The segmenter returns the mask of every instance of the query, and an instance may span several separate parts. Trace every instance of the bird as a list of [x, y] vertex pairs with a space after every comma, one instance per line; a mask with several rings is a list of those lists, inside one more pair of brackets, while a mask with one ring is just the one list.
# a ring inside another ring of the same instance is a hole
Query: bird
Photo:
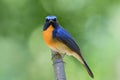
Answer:
[[91, 78], [94, 78], [94, 76], [91, 70], [87, 64], [80, 51], [80, 49], [76, 42], [75, 41], [72, 37], [59, 23], [56, 16], [52, 15], [49, 16], [48, 15], [45, 19], [45, 22], [43, 28], [42, 35], [45, 42], [50, 49], [61, 54], [64, 53], [62, 54], [70, 55], [74, 57], [84, 65], [87, 71]]

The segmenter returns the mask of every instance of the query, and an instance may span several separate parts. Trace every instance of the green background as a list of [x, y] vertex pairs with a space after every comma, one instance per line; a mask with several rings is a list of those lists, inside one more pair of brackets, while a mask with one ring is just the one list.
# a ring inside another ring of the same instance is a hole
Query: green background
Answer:
[[[55, 15], [59, 21], [59, 22], [73, 37], [76, 41], [80, 47], [83, 55], [93, 72], [95, 77], [95, 79], [93, 80], [120, 80], [120, 24], [120, 0], [0, 0], [0, 80], [55, 80], [54, 77], [53, 64], [52, 66], [51, 54], [50, 50], [46, 45], [43, 40], [42, 35], [42, 29], [45, 21], [45, 17], [48, 15]], [[65, 68], [66, 72], [67, 80], [92, 80], [89, 76], [85, 69], [77, 60], [72, 57], [68, 56], [65, 56], [64, 60], [65, 64]]]

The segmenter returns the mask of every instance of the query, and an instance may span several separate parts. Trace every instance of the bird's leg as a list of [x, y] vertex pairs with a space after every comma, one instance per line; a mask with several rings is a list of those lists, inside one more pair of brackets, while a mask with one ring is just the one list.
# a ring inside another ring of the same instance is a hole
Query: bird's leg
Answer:
[[64, 58], [66, 54], [65, 52], [62, 56], [62, 58]]
[[[52, 55], [51, 61], [52, 60], [55, 58], [60, 58], [61, 57], [63, 59], [65, 57], [66, 53], [62, 54], [52, 50], [51, 49]], [[65, 63], [64, 60], [63, 62]]]
[[53, 60], [55, 56], [57, 58], [58, 56], [58, 59], [61, 55], [61, 54], [55, 51], [51, 50], [52, 54], [52, 60]]
[[[64, 56], [65, 58], [66, 53], [65, 53], [61, 55], [63, 60]], [[64, 60], [63, 62], [65, 63]]]
[[52, 60], [55, 61], [54, 64], [63, 62], [64, 64], [63, 59], [63, 58], [61, 54], [57, 52], [51, 50], [52, 52]]

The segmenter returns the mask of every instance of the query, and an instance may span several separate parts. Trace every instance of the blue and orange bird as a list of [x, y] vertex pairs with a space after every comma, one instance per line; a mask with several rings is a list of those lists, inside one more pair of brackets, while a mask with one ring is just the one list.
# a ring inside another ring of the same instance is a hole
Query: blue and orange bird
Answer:
[[60, 26], [56, 18], [56, 16], [47, 16], [46, 19], [43, 29], [43, 37], [48, 47], [54, 51], [60, 53], [64, 53], [64, 54], [66, 53], [67, 55], [71, 55], [76, 58], [84, 65], [87, 70], [87, 71], [92, 78], [94, 78], [94, 76], [92, 72], [82, 56], [81, 51], [80, 53], [80, 49], [74, 40], [68, 32]]

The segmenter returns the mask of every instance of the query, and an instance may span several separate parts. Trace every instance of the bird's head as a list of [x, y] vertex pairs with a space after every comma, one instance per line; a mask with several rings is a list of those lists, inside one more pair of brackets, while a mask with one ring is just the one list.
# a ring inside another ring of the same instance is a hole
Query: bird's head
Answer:
[[51, 25], [55, 28], [58, 26], [58, 22], [56, 16], [48, 16], [45, 18], [45, 22], [43, 30], [45, 30]]

